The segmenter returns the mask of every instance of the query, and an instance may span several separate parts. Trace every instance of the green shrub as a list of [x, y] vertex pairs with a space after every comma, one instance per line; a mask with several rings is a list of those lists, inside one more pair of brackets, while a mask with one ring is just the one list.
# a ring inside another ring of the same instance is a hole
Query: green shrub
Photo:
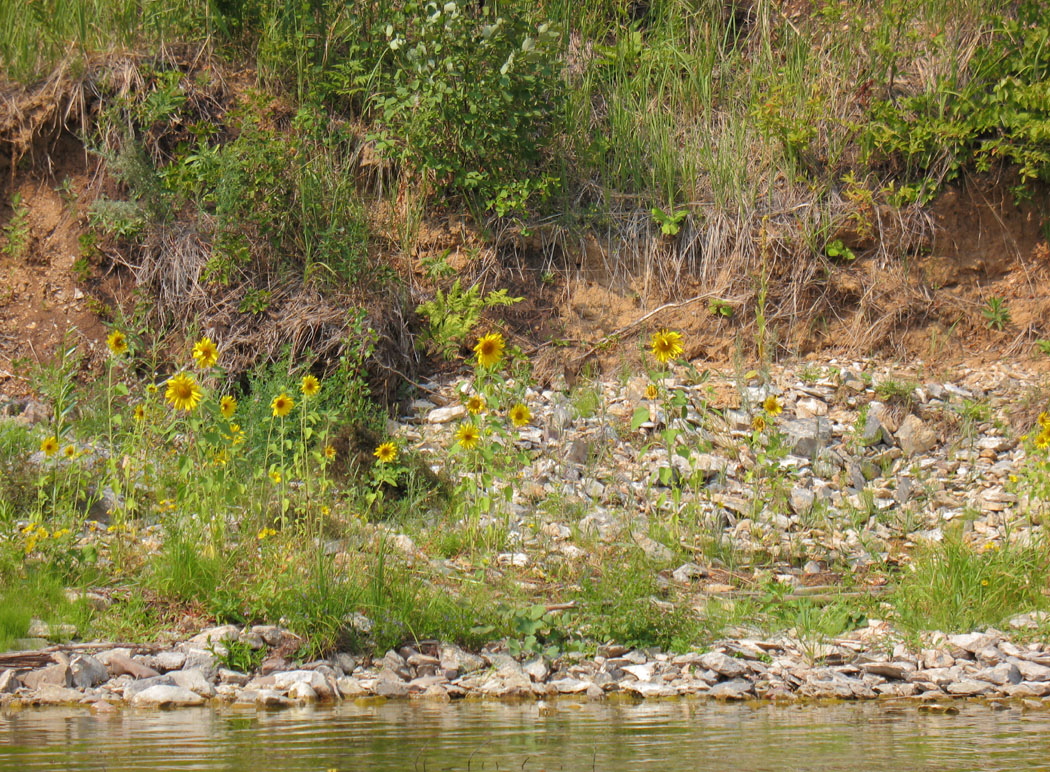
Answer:
[[[957, 177], [964, 167], [986, 172], [1002, 162], [1016, 167], [1021, 183], [1015, 192], [1023, 194], [1033, 180], [1050, 181], [1050, 94], [1046, 88], [1050, 71], [1050, 7], [1037, 0], [1022, 1], [1015, 17], [996, 14], [988, 19], [990, 30], [989, 40], [978, 48], [967, 71], [959, 67], [924, 92], [897, 101], [879, 100], [872, 105], [870, 124], [865, 128], [864, 141], [879, 155], [902, 158], [908, 177], [939, 176], [949, 180]], [[935, 193], [939, 179], [933, 179], [921, 194], [926, 201]]]
[[439, 187], [467, 193], [485, 206], [500, 206], [505, 212], [522, 207], [534, 193], [543, 192], [550, 183], [535, 168], [551, 139], [562, 98], [557, 47], [559, 38], [548, 24], [533, 28], [512, 13], [491, 18], [475, 17], [465, 5], [410, 2], [390, 17], [384, 28], [387, 49], [372, 105], [382, 128], [376, 134], [381, 150], [399, 160], [409, 169], [420, 174], [433, 174]]

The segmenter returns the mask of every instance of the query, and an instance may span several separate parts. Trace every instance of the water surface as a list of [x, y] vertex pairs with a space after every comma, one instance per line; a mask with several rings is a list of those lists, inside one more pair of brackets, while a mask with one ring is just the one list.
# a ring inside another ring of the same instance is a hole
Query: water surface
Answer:
[[740, 771], [837, 770], [999, 770], [1050, 769], [1050, 713], [960, 704], [958, 714], [921, 712], [917, 707], [866, 703], [826, 706], [720, 705], [699, 700], [643, 703], [589, 703], [509, 704], [470, 702], [431, 704], [412, 702], [278, 710], [186, 709], [175, 711], [124, 710], [112, 715], [95, 715], [80, 709], [37, 709], [0, 715], [0, 772], [28, 770], [222, 770], [226, 772], [361, 770], [506, 770], [588, 772], [699, 770]]

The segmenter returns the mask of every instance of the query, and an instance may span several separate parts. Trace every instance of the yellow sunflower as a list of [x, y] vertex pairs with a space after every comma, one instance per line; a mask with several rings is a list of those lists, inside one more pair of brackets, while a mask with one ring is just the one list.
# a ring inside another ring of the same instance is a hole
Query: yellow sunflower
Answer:
[[463, 423], [455, 434], [455, 438], [459, 445], [465, 449], [470, 450], [476, 447], [480, 439], [480, 431], [473, 423]]
[[659, 397], [659, 392], [658, 388], [655, 384], [651, 383], [646, 386], [644, 395], [647, 400], [655, 400]]
[[763, 409], [770, 417], [777, 417], [782, 413], [783, 407], [778, 398], [774, 395], [769, 395], [763, 402]]
[[276, 531], [272, 528], [265, 527], [259, 531], [257, 535], [257, 540], [263, 541], [268, 538], [276, 535]]
[[203, 370], [211, 368], [217, 363], [218, 357], [218, 350], [216, 344], [207, 337], [203, 337], [195, 345], [192, 352], [192, 356], [198, 367]]
[[303, 395], [308, 398], [315, 396], [320, 392], [320, 384], [317, 378], [312, 375], [305, 375], [301, 381], [301, 390]]
[[232, 446], [236, 446], [242, 444], [245, 440], [245, 434], [242, 428], [236, 423], [231, 422], [229, 426], [231, 432], [226, 437]]
[[653, 334], [651, 338], [651, 352], [655, 359], [662, 364], [676, 360], [685, 352], [682, 343], [682, 335], [678, 332], [664, 329]]
[[397, 455], [397, 446], [392, 442], [384, 442], [377, 447], [373, 454], [378, 460], [379, 463], [388, 463], [393, 461]]
[[1045, 411], [1040, 413], [1037, 419], [1038, 425], [1044, 430], [1050, 430], [1050, 415]]
[[324, 456], [328, 460], [334, 460], [337, 454], [335, 447], [331, 445], [326, 445], [323, 451]]
[[473, 350], [477, 357], [478, 364], [484, 367], [491, 367], [498, 363], [502, 357], [505, 346], [503, 336], [497, 332], [495, 333], [490, 333], [480, 338]]
[[751, 427], [753, 431], [760, 432], [764, 431], [766, 428], [766, 421], [764, 415], [758, 414], [752, 418]]
[[220, 411], [223, 417], [228, 420], [232, 418], [236, 411], [238, 406], [238, 402], [233, 396], [225, 395], [220, 399]]
[[65, 447], [63, 453], [67, 459], [73, 459], [76, 455], [76, 450], [73, 445], [69, 445]]
[[478, 415], [482, 413], [487, 405], [485, 399], [482, 395], [473, 394], [468, 397], [465, 402], [466, 409], [473, 415]]
[[136, 405], [133, 411], [133, 417], [135, 421], [140, 421], [144, 420], [146, 414], [145, 409], [143, 405]]
[[269, 472], [270, 478], [274, 484], [279, 484], [282, 478], [279, 470], [274, 469]]
[[56, 437], [50, 436], [41, 441], [40, 450], [43, 452], [45, 456], [50, 457], [59, 451], [59, 444]]
[[200, 402], [202, 394], [198, 385], [192, 376], [186, 373], [179, 373], [169, 379], [165, 394], [165, 398], [175, 410], [193, 411]]
[[531, 419], [531, 414], [528, 407], [521, 403], [513, 405], [509, 412], [509, 417], [514, 427], [521, 427], [529, 423]]
[[1034, 441], [1035, 447], [1041, 450], [1044, 450], [1050, 447], [1050, 430], [1042, 430], [1036, 437]]
[[294, 400], [287, 395], [288, 394], [283, 392], [273, 399], [271, 403], [272, 413], [273, 417], [284, 418], [291, 412], [295, 405]]
[[114, 330], [107, 338], [106, 342], [107, 346], [112, 354], [117, 357], [121, 356], [127, 352], [129, 348], [125, 334], [119, 330]]

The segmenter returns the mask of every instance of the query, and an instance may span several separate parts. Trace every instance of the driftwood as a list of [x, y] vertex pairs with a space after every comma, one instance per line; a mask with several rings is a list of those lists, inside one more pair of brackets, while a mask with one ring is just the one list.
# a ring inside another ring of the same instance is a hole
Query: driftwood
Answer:
[[0, 653], [0, 669], [7, 668], [21, 669], [43, 667], [60, 661], [53, 655], [83, 653], [116, 648], [127, 648], [136, 653], [154, 653], [168, 647], [163, 644], [141, 644], [117, 642], [98, 642], [94, 643], [62, 644], [47, 647], [43, 649]]

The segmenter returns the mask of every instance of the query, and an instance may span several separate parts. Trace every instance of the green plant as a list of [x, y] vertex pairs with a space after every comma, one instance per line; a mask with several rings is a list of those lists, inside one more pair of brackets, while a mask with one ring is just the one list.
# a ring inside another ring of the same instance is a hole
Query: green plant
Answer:
[[28, 247], [30, 232], [28, 220], [28, 209], [19, 193], [14, 193], [11, 199], [12, 215], [2, 230], [5, 238], [4, 244], [0, 249], [3, 253], [18, 259], [22, 257]]
[[651, 212], [653, 218], [660, 227], [661, 231], [664, 236], [673, 236], [678, 234], [682, 222], [689, 213], [687, 209], [676, 210], [672, 207], [666, 212], [657, 207], [652, 207]]
[[1034, 342], [1039, 351], [1045, 356], [1050, 356], [1050, 340], [1043, 339], [1039, 339]]
[[237, 307], [240, 313], [260, 314], [265, 312], [269, 308], [272, 297], [271, 291], [267, 290], [261, 290], [250, 286], [245, 292], [244, 296]]
[[209, 641], [207, 649], [224, 668], [238, 672], [251, 674], [255, 672], [265, 659], [267, 650], [265, 645], [257, 649], [252, 647], [251, 642], [233, 638], [227, 638], [221, 642]]
[[734, 308], [729, 302], [716, 298], [712, 298], [708, 304], [708, 311], [711, 315], [726, 318], [732, 318], [734, 312]]
[[451, 359], [479, 321], [482, 311], [488, 308], [511, 305], [522, 301], [522, 297], [508, 297], [506, 289], [491, 291], [483, 296], [480, 285], [475, 284], [464, 291], [458, 278], [447, 293], [437, 290], [434, 299], [420, 304], [415, 311], [427, 319], [427, 328], [423, 337], [447, 359]]
[[567, 634], [558, 625], [558, 615], [547, 610], [546, 605], [536, 604], [527, 608], [512, 612], [509, 616], [509, 625], [510, 633], [507, 639], [507, 647], [512, 656], [531, 655], [541, 655], [549, 659], [555, 659], [567, 651], [580, 651], [582, 647], [579, 641], [570, 640]]
[[[552, 119], [560, 108], [563, 89], [558, 77], [559, 64], [555, 54], [560, 35], [548, 24], [531, 25], [504, 7], [502, 15], [485, 18], [456, 3], [410, 2], [388, 16], [385, 23], [386, 49], [371, 85], [371, 102], [382, 129], [374, 134], [381, 152], [399, 159], [419, 175], [432, 175], [439, 186], [472, 196], [485, 206], [521, 209], [535, 190], [543, 190], [547, 183], [534, 170], [554, 126]], [[341, 89], [358, 88], [363, 79], [359, 76]]]
[[982, 314], [985, 318], [990, 329], [1002, 330], [1011, 322], [1010, 313], [1003, 298], [996, 296], [990, 296], [986, 302], [985, 306], [982, 310]]
[[827, 257], [834, 260], [841, 260], [847, 262], [851, 262], [857, 258], [853, 251], [844, 245], [841, 239], [837, 239], [827, 243], [824, 248], [824, 252]]
[[910, 177], [926, 175], [919, 200], [925, 204], [943, 181], [953, 179], [968, 167], [982, 173], [1003, 162], [1013, 164], [1021, 180], [1014, 193], [1025, 196], [1034, 180], [1050, 178], [1050, 155], [1045, 138], [1045, 125], [1050, 116], [1050, 107], [1042, 95], [1043, 84], [1050, 73], [1050, 8], [1036, 0], [1027, 0], [1018, 4], [1014, 14], [990, 13], [980, 20], [986, 31], [966, 68], [955, 68], [947, 75], [929, 80], [925, 90], [911, 96], [874, 101], [864, 133], [865, 144], [879, 153], [904, 159]]
[[904, 572], [891, 601], [902, 625], [911, 630], [941, 630], [947, 632], [968, 632], [990, 626], [998, 626], [1011, 615], [1046, 607], [1046, 599], [1042, 591], [1050, 574], [1050, 564], [1043, 546], [993, 545], [978, 550], [967, 544], [959, 533], [949, 531], [942, 542], [921, 549], [909, 569]]

